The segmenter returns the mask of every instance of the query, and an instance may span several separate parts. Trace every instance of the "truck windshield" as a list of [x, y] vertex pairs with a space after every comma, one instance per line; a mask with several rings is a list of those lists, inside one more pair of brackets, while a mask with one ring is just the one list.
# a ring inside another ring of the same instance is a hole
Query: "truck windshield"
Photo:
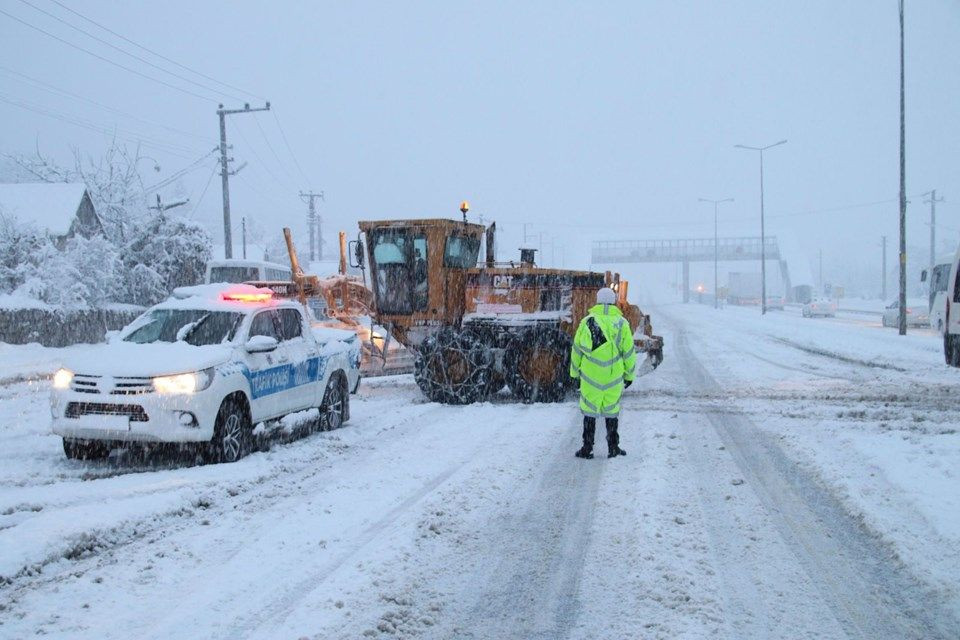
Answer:
[[451, 236], [446, 239], [444, 258], [444, 263], [445, 267], [468, 269], [476, 267], [480, 244], [479, 238], [466, 237], [462, 236]]
[[173, 309], [156, 309], [150, 312], [144, 324], [125, 337], [123, 341], [136, 343], [175, 342], [179, 339], [194, 346], [214, 345], [232, 341], [243, 317], [242, 313], [235, 312]]

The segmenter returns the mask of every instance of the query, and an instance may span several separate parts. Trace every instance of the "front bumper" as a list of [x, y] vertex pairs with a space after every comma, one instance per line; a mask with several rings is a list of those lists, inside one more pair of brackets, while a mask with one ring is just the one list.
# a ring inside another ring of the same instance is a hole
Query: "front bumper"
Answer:
[[[150, 443], [176, 443], [203, 442], [211, 440], [219, 402], [208, 389], [191, 395], [161, 395], [154, 392], [131, 395], [116, 395], [53, 390], [51, 396], [52, 432], [65, 438], [91, 440]], [[185, 426], [186, 416], [192, 416], [191, 424]]]

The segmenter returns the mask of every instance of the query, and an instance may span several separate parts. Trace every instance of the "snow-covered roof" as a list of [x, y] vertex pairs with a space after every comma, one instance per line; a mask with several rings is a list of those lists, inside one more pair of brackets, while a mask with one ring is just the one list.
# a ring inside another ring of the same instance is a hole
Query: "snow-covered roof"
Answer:
[[0, 185], [0, 210], [3, 214], [16, 217], [20, 222], [32, 223], [54, 235], [62, 236], [67, 234], [76, 217], [86, 189], [84, 183], [9, 183]]

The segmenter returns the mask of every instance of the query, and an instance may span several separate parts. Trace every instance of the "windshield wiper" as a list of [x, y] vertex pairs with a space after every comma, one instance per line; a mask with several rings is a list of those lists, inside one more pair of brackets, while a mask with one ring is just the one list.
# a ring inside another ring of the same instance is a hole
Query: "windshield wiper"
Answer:
[[190, 336], [207, 320], [213, 315], [208, 312], [195, 321], [184, 326], [177, 332], [176, 341], [178, 342], [182, 341], [187, 342]]

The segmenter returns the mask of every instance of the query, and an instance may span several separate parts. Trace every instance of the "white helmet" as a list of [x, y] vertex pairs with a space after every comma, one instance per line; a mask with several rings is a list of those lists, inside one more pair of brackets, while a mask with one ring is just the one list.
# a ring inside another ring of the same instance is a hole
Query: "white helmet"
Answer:
[[617, 299], [616, 293], [611, 289], [607, 287], [603, 287], [597, 293], [596, 300], [597, 304], [615, 304]]

